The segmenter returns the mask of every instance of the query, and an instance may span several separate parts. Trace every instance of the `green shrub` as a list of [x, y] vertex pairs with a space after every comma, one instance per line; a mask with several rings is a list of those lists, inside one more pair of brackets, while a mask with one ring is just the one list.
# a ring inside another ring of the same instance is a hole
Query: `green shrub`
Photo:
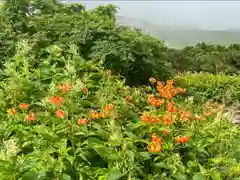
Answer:
[[177, 76], [174, 78], [176, 83], [177, 84], [188, 89], [190, 91], [192, 91], [202, 96], [205, 100], [210, 99], [211, 99], [228, 104], [231, 104], [240, 102], [240, 77], [238, 76], [232, 76], [221, 74], [215, 75], [207, 73], [196, 73], [195, 74], [189, 73]]
[[168, 49], [168, 55], [173, 67], [175, 71], [179, 73], [186, 72], [207, 72], [211, 73], [216, 74], [222, 73], [230, 75], [235, 74], [239, 74], [240, 66], [240, 44], [233, 44], [229, 46], [216, 45], [203, 43], [199, 43], [194, 46], [187, 46], [180, 50], [172, 49]]
[[[199, 106], [194, 105], [191, 101], [181, 102], [175, 97], [167, 100], [169, 93], [176, 91], [171, 85], [157, 88], [159, 93], [164, 93], [159, 97], [148, 97], [155, 93], [155, 89], [146, 89], [144, 94], [140, 89], [126, 87], [122, 81], [116, 76], [111, 76], [109, 71], [105, 72], [101, 64], [91, 61], [86, 61], [75, 52], [73, 46], [67, 57], [59, 56], [60, 48], [56, 46], [47, 48], [50, 54], [46, 60], [40, 60], [27, 53], [29, 46], [22, 45], [15, 57], [7, 60], [0, 85], [0, 174], [1, 180], [53, 179], [126, 180], [152, 180], [156, 179], [169, 180], [185, 180], [198, 179], [223, 180], [238, 177], [240, 172], [239, 167], [240, 163], [239, 150], [240, 133], [239, 127], [221, 119], [215, 114], [220, 110], [210, 104]], [[38, 68], [32, 68], [29, 64], [33, 59], [41, 61]], [[62, 67], [57, 66], [60, 62]]]
[[[146, 84], [151, 76], [156, 76], [166, 80], [171, 74], [171, 63], [168, 62], [166, 48], [163, 41], [154, 38], [140, 30], [131, 27], [121, 26], [116, 23], [115, 15], [117, 11], [116, 7], [112, 5], [100, 6], [91, 10], [86, 10], [83, 6], [76, 4], [65, 4], [57, 3], [53, 0], [48, 1], [20, 1], [16, 4], [10, 1], [5, 3], [3, 11], [0, 15], [0, 25], [2, 25], [0, 31], [0, 57], [4, 62], [6, 57], [11, 57], [16, 50], [16, 43], [20, 40], [27, 40], [33, 48], [31, 53], [40, 58], [47, 58], [49, 53], [44, 50], [50, 45], [59, 45], [62, 49], [60, 54], [64, 56], [68, 53], [69, 44], [74, 43], [77, 47], [76, 51], [86, 60], [96, 59], [104, 61], [103, 66], [108, 69], [111, 69], [115, 74], [119, 74], [125, 78], [127, 84], [135, 85], [138, 84]], [[39, 61], [34, 61], [29, 65], [34, 66], [39, 65]], [[22, 8], [30, 4], [33, 9]], [[39, 10], [35, 14], [33, 10]], [[32, 14], [27, 16], [25, 14]]]

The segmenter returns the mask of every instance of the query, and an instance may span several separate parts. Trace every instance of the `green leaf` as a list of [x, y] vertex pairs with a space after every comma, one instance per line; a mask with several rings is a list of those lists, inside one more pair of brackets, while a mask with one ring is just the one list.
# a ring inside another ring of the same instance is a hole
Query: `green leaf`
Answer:
[[131, 132], [125, 131], [124, 133], [130, 138], [134, 139], [132, 140], [137, 140], [138, 138], [135, 134]]
[[184, 174], [178, 173], [176, 173], [173, 177], [177, 179], [175, 180], [186, 180], [187, 178]]
[[170, 169], [168, 165], [167, 164], [163, 162], [158, 162], [160, 163], [156, 163], [155, 166], [158, 167], [166, 169]]
[[60, 179], [61, 180], [71, 180], [72, 179], [71, 176], [67, 175], [68, 174], [63, 173]]
[[144, 160], [150, 159], [151, 158], [151, 154], [147, 152], [140, 152], [140, 156], [143, 157]]
[[199, 164], [198, 164], [200, 171], [201, 174], [206, 174], [207, 172], [205, 168]]
[[46, 178], [46, 173], [44, 172], [40, 173], [32, 172], [27, 172], [23, 174], [22, 179], [23, 180], [39, 180], [44, 178], [45, 176]]
[[209, 175], [211, 176], [213, 180], [222, 180], [221, 177], [221, 173], [219, 172], [213, 172]]
[[79, 104], [80, 104], [86, 108], [88, 108], [92, 107], [92, 103], [93, 104], [91, 101], [83, 100], [79, 100]]
[[102, 141], [94, 137], [90, 137], [87, 139], [87, 143], [89, 147], [93, 147], [94, 145], [98, 145], [104, 143]]
[[202, 174], [198, 173], [199, 174], [195, 174], [193, 177], [193, 180], [205, 180], [205, 178]]
[[58, 149], [52, 148], [54, 147], [50, 147], [46, 149], [45, 148], [45, 152], [49, 154], [51, 154], [58, 151], [56, 150]]
[[110, 149], [104, 146], [100, 145], [101, 146], [94, 146], [93, 148], [100, 156], [104, 158], [108, 156], [109, 150]]
[[126, 154], [127, 154], [131, 161], [134, 161], [135, 157], [135, 153], [133, 151], [127, 150]]
[[125, 175], [127, 173], [122, 173], [119, 171], [113, 171], [115, 172], [111, 172], [108, 177], [107, 180], [117, 180]]

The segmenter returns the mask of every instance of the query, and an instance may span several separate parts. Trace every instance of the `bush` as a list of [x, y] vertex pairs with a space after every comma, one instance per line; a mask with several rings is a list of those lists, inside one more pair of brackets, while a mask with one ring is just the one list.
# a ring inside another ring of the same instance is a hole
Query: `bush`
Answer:
[[177, 84], [187, 88], [191, 91], [192, 91], [201, 95], [205, 100], [210, 99], [228, 104], [239, 103], [240, 101], [240, 77], [238, 76], [232, 76], [221, 74], [215, 75], [207, 73], [199, 73], [191, 74], [193, 73], [188, 73], [178, 76], [174, 78]]
[[180, 50], [172, 49], [168, 49], [168, 55], [173, 67], [176, 72], [181, 73], [190, 71], [193, 72], [207, 72], [211, 73], [216, 74], [222, 73], [230, 75], [235, 74], [239, 74], [240, 66], [240, 44], [233, 44], [229, 46], [215, 45], [203, 43], [199, 43], [194, 46], [187, 46]]
[[[20, 40], [24, 40], [28, 41], [29, 45], [33, 47], [31, 53], [38, 58], [43, 59], [48, 57], [49, 53], [44, 50], [50, 45], [56, 45], [62, 48], [60, 54], [64, 56], [68, 53], [69, 44], [73, 44], [77, 45], [76, 51], [86, 60], [94, 59], [104, 61], [103, 65], [106, 69], [110, 69], [115, 73], [125, 77], [127, 84], [131, 85], [146, 84], [151, 76], [156, 76], [166, 80], [171, 74], [171, 64], [168, 59], [164, 42], [156, 39], [141, 31], [130, 27], [121, 26], [116, 23], [115, 15], [117, 11], [116, 7], [112, 5], [100, 6], [92, 10], [87, 10], [82, 6], [78, 4], [71, 4], [69, 5], [58, 3], [52, 0], [47, 2], [41, 0], [37, 1], [19, 1], [18, 4], [10, 2], [5, 2], [3, 12], [0, 17], [0, 25], [3, 24], [0, 34], [0, 56], [4, 62], [6, 57], [12, 57], [17, 49], [16, 45]], [[34, 61], [29, 65], [38, 67], [39, 61]], [[23, 8], [28, 6], [32, 8]]]
[[[58, 55], [62, 48], [56, 47], [46, 49], [51, 53], [47, 59], [41, 60], [38, 68], [30, 68], [29, 64], [34, 56], [28, 54], [25, 49], [19, 49], [17, 54], [5, 64], [4, 77], [0, 84], [0, 140], [0, 175], [2, 180], [17, 179], [102, 179], [106, 180], [129, 179], [171, 179], [175, 180], [184, 179], [227, 179], [239, 176], [240, 157], [239, 140], [239, 128], [226, 121], [221, 120], [216, 114], [220, 109], [215, 104], [205, 104], [201, 106], [196, 106], [190, 101], [181, 101], [174, 95], [184, 91], [184, 89], [173, 87], [173, 81], [169, 81], [165, 84], [158, 82], [156, 87], [152, 78], [153, 88], [143, 87], [147, 93], [142, 93], [140, 89], [126, 87], [118, 77], [111, 76], [109, 71], [105, 71], [100, 64], [93, 61], [86, 61], [75, 53], [73, 46], [67, 58]], [[156, 91], [161, 95], [157, 97], [153, 95]], [[60, 62], [63, 67], [57, 67]]]

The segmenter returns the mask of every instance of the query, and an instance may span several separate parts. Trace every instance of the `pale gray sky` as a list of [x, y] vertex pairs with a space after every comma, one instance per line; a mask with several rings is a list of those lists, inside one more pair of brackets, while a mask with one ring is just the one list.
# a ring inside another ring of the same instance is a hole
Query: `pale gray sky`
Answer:
[[126, 1], [96, 1], [90, 0], [86, 1], [74, 0], [67, 0], [73, 2], [79, 2], [85, 5], [89, 8], [93, 8], [101, 4], [116, 4], [120, 9], [118, 14], [128, 17], [136, 18], [149, 21], [159, 25], [165, 25], [188, 26], [196, 26], [200, 28], [207, 29], [221, 29], [236, 28], [240, 28], [240, 1]]

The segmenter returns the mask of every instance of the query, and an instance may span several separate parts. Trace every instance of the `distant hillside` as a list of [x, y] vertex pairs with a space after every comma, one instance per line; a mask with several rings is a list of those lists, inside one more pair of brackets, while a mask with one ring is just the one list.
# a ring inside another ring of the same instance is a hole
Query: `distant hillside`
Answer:
[[131, 26], [138, 28], [140, 28], [154, 36], [161, 39], [161, 40], [165, 40], [167, 44], [172, 47], [177, 48], [181, 48], [187, 45], [193, 45], [199, 42], [203, 42], [203, 41], [207, 43], [217, 44], [228, 45], [234, 43], [240, 43], [240, 30], [236, 29], [222, 30], [212, 31], [214, 30], [205, 30], [199, 29], [195, 27], [177, 27], [165, 25], [158, 25], [142, 20], [126, 17], [121, 16], [117, 16], [117, 22], [120, 24]]

